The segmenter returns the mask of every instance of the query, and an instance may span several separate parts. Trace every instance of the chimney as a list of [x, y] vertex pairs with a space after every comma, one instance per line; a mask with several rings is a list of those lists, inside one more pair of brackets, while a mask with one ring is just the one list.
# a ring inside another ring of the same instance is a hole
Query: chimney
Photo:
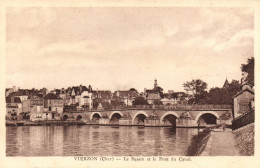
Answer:
[[14, 97], [12, 95], [11, 99], [11, 103], [14, 103]]
[[92, 92], [92, 88], [90, 84], [89, 87], [89, 92]]
[[80, 92], [81, 94], [82, 91], [82, 85], [79, 86]]

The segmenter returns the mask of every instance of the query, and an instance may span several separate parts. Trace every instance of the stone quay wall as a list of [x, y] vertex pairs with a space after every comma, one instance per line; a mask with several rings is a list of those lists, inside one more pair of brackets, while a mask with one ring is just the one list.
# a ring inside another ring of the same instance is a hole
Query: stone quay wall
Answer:
[[254, 129], [255, 125], [256, 124], [252, 123], [250, 124], [245, 126], [238, 129], [232, 132], [234, 133], [236, 142], [238, 147], [239, 147], [241, 155], [248, 156], [253, 156], [254, 154], [254, 146], [255, 128]]

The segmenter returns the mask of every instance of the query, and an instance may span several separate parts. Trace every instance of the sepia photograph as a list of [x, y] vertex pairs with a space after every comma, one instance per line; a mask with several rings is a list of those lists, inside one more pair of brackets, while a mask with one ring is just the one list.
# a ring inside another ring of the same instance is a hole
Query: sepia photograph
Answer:
[[5, 133], [5, 157], [9, 159], [37, 157], [45, 158], [66, 156], [72, 160], [132, 161], [137, 162], [150, 161], [149, 157], [156, 157], [157, 161], [184, 161], [192, 164], [193, 158], [228, 156], [238, 157], [247, 156], [254, 158], [256, 149], [255, 144], [255, 58], [255, 17], [256, 10], [251, 6], [228, 7], [200, 6], [195, 7], [155, 6], [148, 7], [114, 6], [105, 7], [99, 6], [68, 7], [32, 6], [6, 6], [5, 11], [5, 54], [4, 58], [5, 70], [5, 82], [1, 82], [5, 94], [4, 99], [5, 111], [2, 110]]

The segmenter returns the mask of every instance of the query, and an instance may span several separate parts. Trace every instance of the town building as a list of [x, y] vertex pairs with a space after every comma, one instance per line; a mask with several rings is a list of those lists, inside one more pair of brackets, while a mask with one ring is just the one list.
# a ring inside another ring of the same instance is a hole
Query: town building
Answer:
[[92, 95], [93, 93], [92, 98], [94, 99], [98, 98], [103, 99], [101, 100], [109, 103], [111, 103], [111, 99], [113, 95], [111, 92], [112, 91], [106, 90], [92, 90]]
[[20, 89], [15, 92], [11, 92], [13, 93], [9, 94], [10, 97], [19, 97], [20, 98], [22, 102], [28, 99], [28, 97], [30, 94], [30, 92], [28, 90], [24, 89]]
[[162, 104], [165, 105], [173, 105], [178, 104], [178, 100], [176, 99], [170, 98], [166, 98], [166, 97], [162, 99], [161, 100]]
[[59, 96], [59, 97], [63, 99], [65, 105], [69, 105], [70, 103], [70, 96], [71, 88], [69, 91], [69, 87], [66, 91], [63, 87], [60, 91]]
[[115, 91], [113, 95], [113, 98], [118, 97], [122, 103], [123, 102], [126, 106], [132, 106], [133, 102], [138, 95], [138, 92], [135, 90], [129, 90], [123, 91], [117, 90], [119, 91]]
[[6, 97], [6, 117], [10, 119], [17, 120], [23, 119], [22, 118], [20, 114], [22, 113], [22, 102], [20, 98], [19, 97], [15, 97], [10, 96]]
[[70, 104], [76, 104], [76, 106], [79, 106], [80, 101], [82, 92], [87, 91], [88, 91], [88, 88], [85, 86], [79, 85], [81, 86], [74, 86], [71, 88], [70, 97]]
[[32, 121], [42, 120], [47, 119], [46, 114], [45, 112], [44, 114], [44, 99], [41, 97], [37, 96], [33, 96], [31, 97], [27, 100], [23, 102], [23, 111], [25, 114], [29, 113], [30, 119]]
[[5, 93], [6, 97], [10, 95], [12, 93], [17, 91], [16, 87], [14, 86], [11, 88], [6, 88]]
[[242, 90], [237, 94], [233, 97], [233, 117], [236, 118], [241, 115], [248, 112], [249, 111], [253, 108], [254, 108], [254, 90], [252, 89], [252, 85], [251, 85], [247, 83], [243, 85], [242, 86]]
[[62, 117], [64, 103], [62, 99], [58, 96], [52, 93], [47, 94], [44, 98], [44, 112], [46, 116], [43, 118], [50, 119], [60, 119], [61, 115]]
[[92, 93], [88, 91], [83, 91], [80, 96], [79, 107], [83, 108], [85, 110], [91, 110], [93, 108], [92, 97]]
[[163, 89], [158, 85], [157, 80], [156, 78], [154, 81], [154, 88], [152, 89], [146, 89], [145, 87], [143, 95], [146, 100], [147, 100], [148, 104], [152, 104], [156, 101], [160, 101], [162, 97], [163, 93]]
[[111, 91], [107, 90], [92, 90], [92, 94], [93, 108], [95, 108], [99, 107], [100, 110], [101, 108], [101, 107], [106, 109], [111, 108], [111, 106], [113, 98], [113, 93], [112, 95]]

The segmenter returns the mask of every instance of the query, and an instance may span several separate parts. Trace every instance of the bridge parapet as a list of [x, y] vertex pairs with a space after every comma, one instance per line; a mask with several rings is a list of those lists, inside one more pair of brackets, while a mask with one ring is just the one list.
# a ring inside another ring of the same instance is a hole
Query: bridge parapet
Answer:
[[120, 107], [122, 108], [116, 107], [118, 108], [107, 108], [100, 110], [96, 109], [86, 110], [70, 111], [70, 113], [76, 113], [83, 112], [81, 113], [87, 112], [91, 112], [96, 111], [100, 112], [109, 111], [117, 111], [136, 110], [153, 110], [151, 109], [159, 110], [163, 110], [182, 111], [187, 111], [210, 110], [214, 111], [223, 110], [231, 110], [233, 106], [229, 105], [209, 105], [205, 104], [207, 105], [154, 105], [156, 106], [150, 105], [136, 105], [125, 107]]
[[[233, 107], [230, 105], [210, 105], [204, 104], [206, 105], [156, 105], [155, 104], [154, 109], [161, 109], [170, 110], [168, 109], [175, 110], [225, 110], [230, 109]], [[131, 107], [128, 108], [131, 109], [153, 109], [153, 106], [151, 105], [135, 105]]]
[[[196, 127], [199, 120], [205, 120], [205, 124], [209, 124], [213, 123], [217, 124], [225, 122], [224, 121], [229, 123], [230, 118], [225, 119], [221, 116], [226, 116], [226, 114], [230, 114], [231, 117], [231, 109], [225, 109], [207, 110], [210, 108], [215, 108], [218, 106], [204, 106], [204, 110], [199, 110], [197, 105], [197, 108], [192, 110], [186, 108], [183, 110], [161, 109], [134, 109], [126, 110], [128, 109], [120, 110], [104, 110], [86, 111], [82, 111], [64, 112], [62, 119], [65, 120], [82, 120], [88, 124], [94, 124], [107, 125], [111, 124], [126, 125], [137, 125], [142, 124], [152, 126], [168, 126], [174, 125], [180, 127]], [[226, 105], [221, 107], [227, 107]]]

